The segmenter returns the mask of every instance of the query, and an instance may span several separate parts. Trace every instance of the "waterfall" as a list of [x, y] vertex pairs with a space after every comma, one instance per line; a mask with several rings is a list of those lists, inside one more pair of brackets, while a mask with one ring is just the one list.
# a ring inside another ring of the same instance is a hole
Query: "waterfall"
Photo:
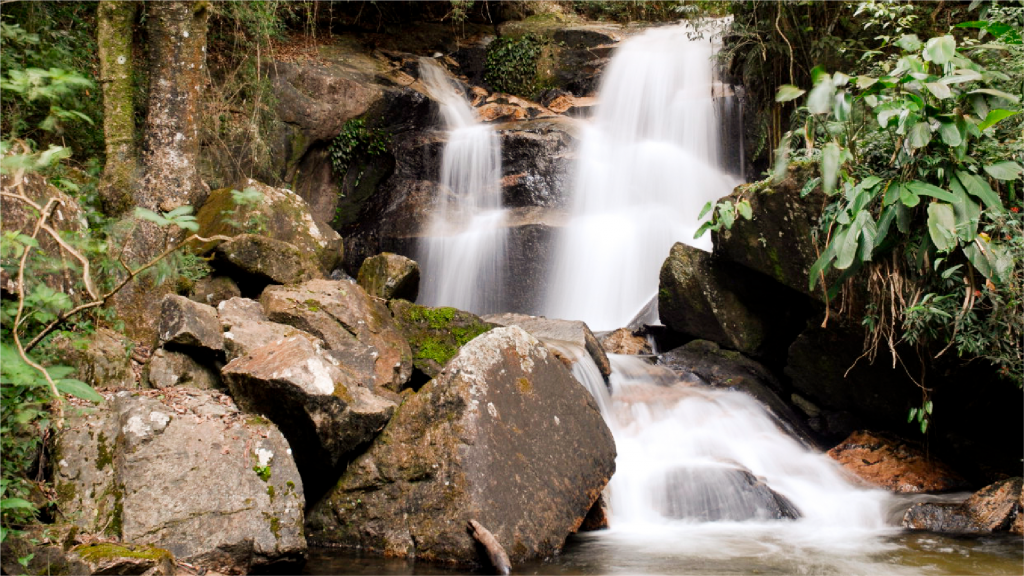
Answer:
[[605, 73], [599, 89], [599, 102], [593, 123], [583, 131], [569, 221], [561, 233], [556, 248], [551, 283], [544, 310], [546, 316], [586, 321], [595, 330], [609, 330], [625, 326], [655, 297], [658, 287], [658, 272], [673, 243], [680, 241], [708, 250], [711, 246], [709, 235], [694, 241], [699, 212], [706, 203], [728, 194], [741, 181], [724, 171], [719, 144], [721, 122], [716, 107], [712, 41], [689, 39], [685, 25], [652, 29], [619, 46]]
[[501, 204], [501, 163], [499, 139], [491, 128], [479, 122], [461, 90], [433, 59], [420, 60], [421, 78], [431, 96], [437, 101], [447, 134], [447, 141], [443, 149], [438, 195], [429, 227], [418, 248], [418, 260], [422, 268], [422, 282], [418, 303], [431, 306], [451, 306], [480, 315], [503, 311], [507, 244], [506, 213]]

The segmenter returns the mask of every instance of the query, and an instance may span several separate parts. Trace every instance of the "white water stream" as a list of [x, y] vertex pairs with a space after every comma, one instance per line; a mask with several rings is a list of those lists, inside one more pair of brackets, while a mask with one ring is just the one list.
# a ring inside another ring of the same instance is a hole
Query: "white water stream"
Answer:
[[505, 225], [506, 213], [501, 204], [501, 160], [499, 139], [490, 127], [480, 123], [461, 91], [435, 61], [423, 58], [420, 65], [421, 78], [432, 96], [439, 102], [441, 114], [448, 135], [442, 157], [439, 194], [428, 233], [420, 242], [418, 260], [423, 270], [419, 303], [430, 306], [451, 306], [480, 315], [503, 311], [506, 262], [507, 229]]
[[593, 330], [612, 330], [627, 325], [658, 292], [658, 272], [672, 245], [679, 241], [710, 250], [710, 234], [697, 241], [692, 237], [699, 226], [697, 216], [705, 204], [730, 193], [740, 180], [720, 170], [719, 133], [721, 123], [715, 101], [711, 40], [690, 40], [684, 25], [652, 29], [618, 47], [601, 81], [597, 111], [582, 138], [569, 222], [559, 237], [545, 313], [549, 317], [585, 320]]

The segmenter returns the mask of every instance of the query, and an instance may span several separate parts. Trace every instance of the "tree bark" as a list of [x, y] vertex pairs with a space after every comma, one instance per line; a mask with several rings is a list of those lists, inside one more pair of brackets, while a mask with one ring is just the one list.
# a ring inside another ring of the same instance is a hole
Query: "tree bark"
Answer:
[[136, 204], [149, 209], [167, 211], [183, 205], [199, 206], [208, 193], [199, 176], [199, 108], [207, 77], [206, 62], [206, 36], [208, 13], [208, 1], [167, 1], [147, 4], [150, 59], [150, 83], [146, 124], [144, 159], [146, 173], [140, 188], [135, 194]]
[[106, 147], [106, 161], [100, 185], [100, 190], [104, 211], [111, 216], [118, 216], [130, 209], [138, 164], [136, 147], [135, 110], [133, 95], [133, 79], [134, 65], [132, 55], [133, 26], [138, 4], [132, 1], [103, 0], [98, 6], [98, 30], [97, 35], [104, 108], [104, 131]]

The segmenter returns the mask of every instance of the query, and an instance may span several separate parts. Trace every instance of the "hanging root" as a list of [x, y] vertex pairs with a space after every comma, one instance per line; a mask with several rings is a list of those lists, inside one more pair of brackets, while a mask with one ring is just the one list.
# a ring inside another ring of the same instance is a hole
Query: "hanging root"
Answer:
[[471, 536], [484, 546], [486, 550], [491, 563], [499, 575], [509, 575], [511, 571], [511, 565], [508, 557], [503, 548], [494, 536], [476, 520], [469, 520], [468, 525], [468, 529]]

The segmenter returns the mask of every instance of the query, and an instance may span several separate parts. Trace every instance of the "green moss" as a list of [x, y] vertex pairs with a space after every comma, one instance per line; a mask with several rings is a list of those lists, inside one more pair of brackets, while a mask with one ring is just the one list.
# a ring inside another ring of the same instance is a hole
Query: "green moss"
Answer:
[[73, 502], [76, 497], [76, 490], [73, 482], [66, 482], [64, 483], [57, 483], [56, 487], [57, 501], [59, 507], [67, 509], [69, 504]]
[[533, 389], [532, 382], [528, 379], [524, 377], [519, 377], [516, 382], [517, 387], [522, 394], [527, 395], [532, 395]]
[[353, 398], [345, 385], [341, 383], [336, 383], [334, 387], [333, 396], [341, 399], [347, 403], [350, 404], [354, 402], [354, 398]]
[[245, 423], [250, 426], [268, 426], [272, 423], [265, 418], [259, 415], [250, 415], [246, 417]]
[[275, 491], [275, 487], [272, 485], [268, 485], [267, 488], [267, 493], [272, 503], [275, 498], [276, 494]]
[[295, 485], [293, 481], [290, 480], [286, 482], [286, 487], [292, 490], [296, 489], [295, 488]]
[[312, 312], [319, 312], [319, 303], [312, 299], [307, 299], [304, 303], [307, 309]]
[[414, 305], [407, 309], [407, 319], [411, 322], [419, 324], [426, 323], [431, 329], [444, 329], [448, 327], [454, 319], [458, 309], [447, 307], [432, 308], [423, 306]]
[[280, 519], [265, 512], [263, 514], [265, 519], [268, 521], [269, 527], [271, 531], [274, 535], [276, 539], [280, 539]]
[[123, 508], [122, 495], [118, 490], [113, 493], [115, 499], [112, 510], [109, 517], [109, 520], [104, 530], [104, 534], [111, 537], [120, 538], [121, 536], [123, 524]]
[[781, 282], [785, 283], [785, 273], [783, 269], [777, 252], [774, 246], [766, 246], [769, 258], [772, 264], [772, 269], [773, 277]]
[[441, 340], [437, 338], [428, 336], [421, 341], [416, 354], [416, 358], [421, 359], [432, 360], [441, 365], [446, 364], [459, 350], [455, 347], [445, 343]]
[[97, 543], [78, 546], [72, 550], [88, 562], [95, 563], [110, 559], [121, 558], [134, 558], [151, 560], [158, 562], [169, 560], [173, 561], [173, 555], [165, 549], [141, 545], [124, 545], [109, 543]]
[[101, 470], [113, 463], [113, 452], [107, 447], [107, 440], [103, 432], [100, 432], [97, 439], [97, 455], [96, 466], [97, 470]]

